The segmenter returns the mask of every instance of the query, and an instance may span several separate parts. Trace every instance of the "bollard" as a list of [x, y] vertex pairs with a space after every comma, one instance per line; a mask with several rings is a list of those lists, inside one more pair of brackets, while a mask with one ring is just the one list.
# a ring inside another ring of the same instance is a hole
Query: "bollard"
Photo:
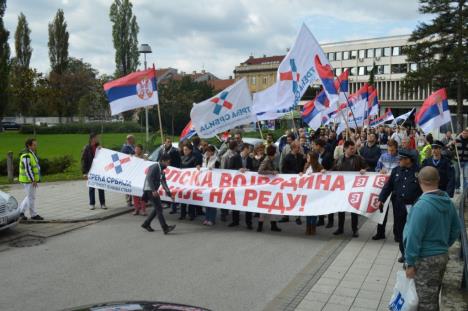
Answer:
[[13, 183], [14, 177], [14, 173], [13, 156], [13, 152], [9, 151], [7, 155], [7, 171], [8, 181], [9, 183]]

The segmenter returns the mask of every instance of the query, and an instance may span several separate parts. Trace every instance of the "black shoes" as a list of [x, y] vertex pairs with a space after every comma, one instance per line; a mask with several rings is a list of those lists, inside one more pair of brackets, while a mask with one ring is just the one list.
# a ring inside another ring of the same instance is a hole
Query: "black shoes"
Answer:
[[329, 222], [326, 226], [325, 228], [332, 228], [334, 226], [333, 222]]
[[277, 226], [277, 222], [275, 221], [271, 221], [271, 231], [277, 232], [281, 232], [282, 230]]
[[359, 236], [358, 231], [354, 231], [352, 235], [353, 238], [358, 238]]
[[403, 256], [401, 257], [399, 257], [398, 260], [399, 263], [404, 263], [405, 260]]
[[185, 216], [181, 216], [177, 219], [180, 220], [184, 220], [187, 218]]
[[142, 224], [141, 227], [149, 232], [154, 232], [154, 230], [150, 225]]
[[29, 220], [28, 219], [24, 214], [25, 213], [21, 213], [20, 216], [20, 220], [25, 221]]
[[177, 210], [173, 210], [168, 213], [170, 214], [177, 214]]
[[258, 224], [257, 228], [257, 232], [262, 232], [263, 230], [263, 222], [259, 221]]
[[302, 225], [302, 221], [300, 217], [297, 217], [296, 220], [296, 224], [298, 225]]
[[40, 221], [45, 219], [39, 215], [35, 215], [37, 216], [31, 217], [31, 220], [39, 220]]
[[175, 229], [176, 225], [170, 225], [172, 226], [167, 226], [165, 230], [164, 228], [164, 234], [167, 234]]
[[[317, 227], [324, 226], [325, 222], [324, 224], [324, 219], [323, 217], [319, 217], [319, 219], [316, 225]], [[328, 229], [328, 226], [327, 227]]]
[[386, 235], [383, 235], [378, 233], [372, 237], [372, 240], [379, 240], [387, 238], [384, 236]]
[[229, 224], [228, 227], [234, 227], [239, 226], [239, 223], [233, 222]]
[[334, 233], [333, 231], [333, 235], [340, 235], [344, 233], [345, 232], [341, 229], [337, 229]]

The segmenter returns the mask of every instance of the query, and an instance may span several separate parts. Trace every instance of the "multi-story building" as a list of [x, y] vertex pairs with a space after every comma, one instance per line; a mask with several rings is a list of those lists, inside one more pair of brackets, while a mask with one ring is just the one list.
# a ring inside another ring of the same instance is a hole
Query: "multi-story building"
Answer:
[[[407, 62], [406, 56], [402, 52], [402, 48], [408, 44], [409, 34], [369, 39], [355, 40], [323, 44], [321, 45], [338, 77], [344, 69], [349, 69], [350, 73], [349, 82], [349, 92], [353, 93], [369, 80], [369, 75], [374, 65], [376, 66], [374, 84], [378, 91], [378, 95], [382, 110], [390, 106], [396, 115], [413, 107], [421, 105], [430, 92], [429, 88], [418, 89], [411, 93], [405, 93], [402, 89], [402, 81], [408, 71], [417, 70], [417, 64]], [[251, 92], [260, 91], [275, 83], [277, 68], [285, 55], [264, 57], [256, 58], [252, 56], [235, 68], [234, 72], [236, 80], [246, 76]], [[456, 104], [452, 101], [451, 105]]]

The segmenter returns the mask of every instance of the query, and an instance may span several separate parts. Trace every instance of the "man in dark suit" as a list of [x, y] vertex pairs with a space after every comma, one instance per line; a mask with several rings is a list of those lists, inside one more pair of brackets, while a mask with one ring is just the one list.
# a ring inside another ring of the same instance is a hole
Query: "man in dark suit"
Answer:
[[454, 169], [450, 160], [443, 156], [442, 152], [444, 145], [441, 141], [437, 140], [432, 144], [432, 157], [428, 158], [424, 160], [421, 167], [431, 166], [437, 169], [439, 173], [439, 189], [445, 191], [450, 197], [454, 197], [455, 186]]
[[145, 221], [141, 226], [141, 227], [150, 232], [153, 232], [154, 230], [151, 226], [152, 220], [157, 216], [164, 234], [167, 234], [173, 230], [177, 226], [173, 225], [169, 226], [166, 222], [163, 213], [160, 196], [158, 192], [159, 187], [162, 185], [167, 195], [173, 199], [174, 201], [174, 197], [168, 187], [165, 176], [164, 170], [170, 163], [170, 157], [167, 153], [161, 156], [160, 162], [157, 162], [150, 167], [148, 171], [144, 186], [144, 196], [152, 202], [154, 208]]
[[[250, 151], [250, 145], [244, 143], [241, 148], [241, 152], [239, 153], [235, 152], [232, 157], [231, 156], [227, 162], [227, 169], [236, 170], [240, 170], [243, 172], [247, 170], [252, 170], [252, 159], [249, 155]], [[227, 226], [231, 227], [239, 226], [240, 218], [240, 211], [232, 210], [232, 223]], [[252, 228], [252, 213], [247, 211], [245, 217], [247, 227], [250, 231]]]

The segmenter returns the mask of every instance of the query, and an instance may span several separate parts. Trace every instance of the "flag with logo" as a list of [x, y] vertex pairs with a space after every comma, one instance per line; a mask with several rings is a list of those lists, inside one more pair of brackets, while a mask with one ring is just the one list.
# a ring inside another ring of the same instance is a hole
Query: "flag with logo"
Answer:
[[193, 127], [191, 119], [189, 122], [183, 130], [180, 136], [180, 137], [179, 141], [181, 142], [187, 139], [189, 139], [195, 135], [196, 135], [196, 132]]
[[104, 90], [110, 103], [111, 114], [115, 115], [126, 111], [148, 106], [156, 105], [159, 103], [158, 98], [157, 86], [155, 68], [151, 68], [143, 71], [138, 71], [113, 81], [104, 84]]
[[394, 117], [391, 111], [391, 109], [388, 109], [385, 113], [385, 114], [369, 122], [369, 127], [374, 128], [379, 126], [389, 121], [394, 120]]
[[421, 108], [417, 113], [415, 117], [415, 120], [418, 126], [426, 133], [439, 128], [443, 125], [447, 123], [451, 122], [451, 117], [448, 102], [447, 96], [445, 88], [437, 90], [429, 96], [424, 102]]
[[391, 124], [392, 125], [396, 125], [400, 123], [400, 122], [404, 123], [415, 111], [416, 108], [413, 108], [408, 112], [395, 118]]
[[307, 26], [303, 24], [299, 32], [295, 42], [290, 50], [278, 67], [275, 99], [272, 101], [265, 102], [259, 101], [263, 97], [258, 97], [254, 102], [254, 108], [255, 113], [274, 112], [278, 114], [282, 113], [283, 115], [295, 108], [298, 104], [301, 98], [309, 86], [318, 79], [314, 64], [314, 60], [317, 54], [324, 65], [329, 63], [324, 53], [319, 44]]
[[255, 114], [252, 109], [252, 100], [250, 92], [245, 78], [238, 81], [213, 97], [202, 102], [194, 105], [191, 111], [190, 115], [193, 127], [200, 138], [209, 138], [213, 137], [217, 134], [236, 127], [242, 125], [257, 121]]

